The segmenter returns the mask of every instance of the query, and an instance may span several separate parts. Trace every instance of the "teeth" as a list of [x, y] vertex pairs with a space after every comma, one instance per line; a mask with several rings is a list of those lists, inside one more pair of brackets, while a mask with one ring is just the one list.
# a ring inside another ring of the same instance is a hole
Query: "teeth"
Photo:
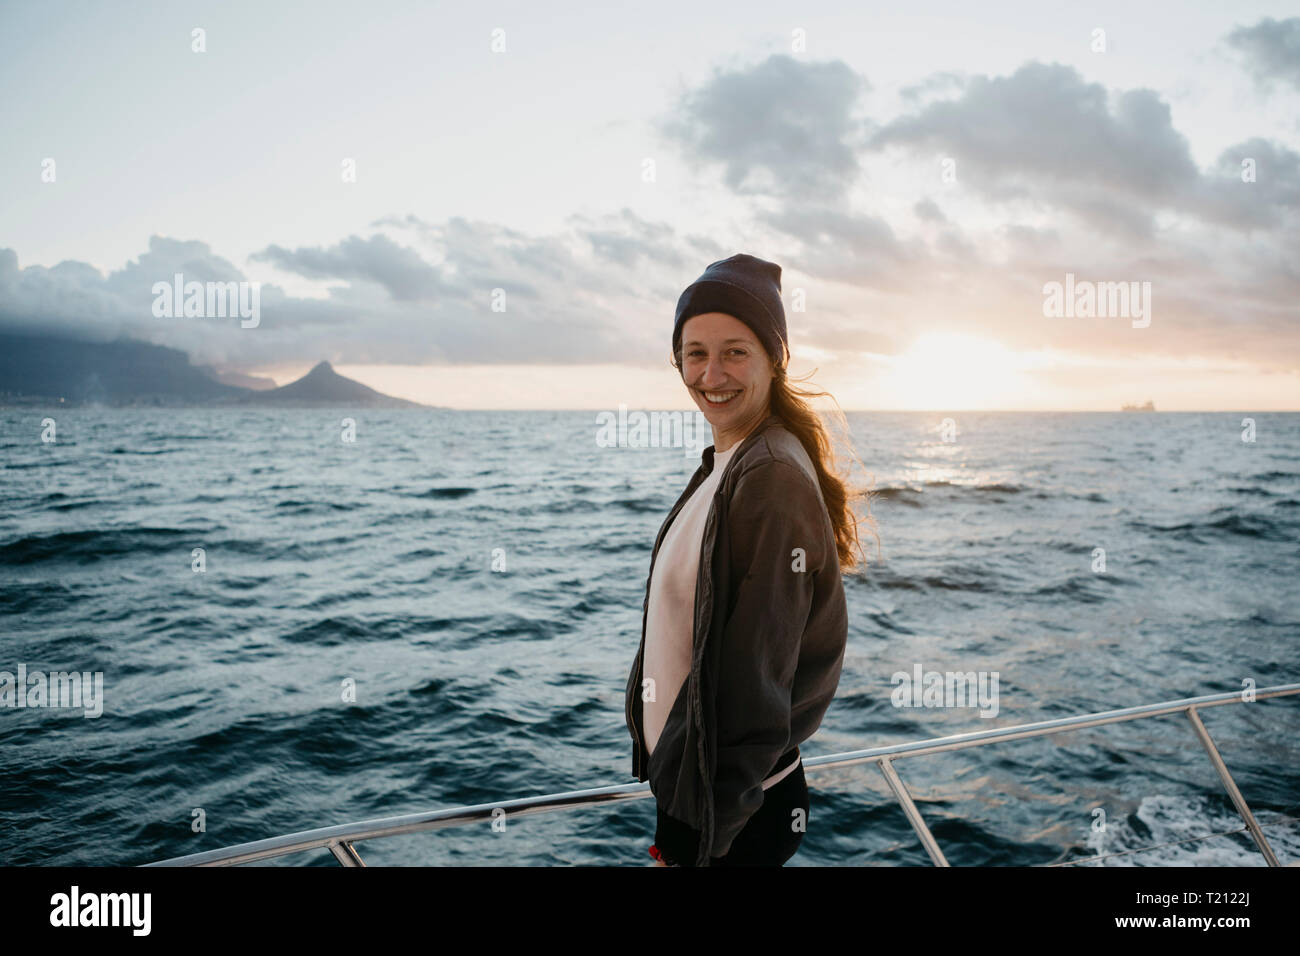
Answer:
[[710, 393], [704, 392], [705, 396], [708, 401], [713, 404], [723, 404], [729, 401], [740, 393], [738, 392]]

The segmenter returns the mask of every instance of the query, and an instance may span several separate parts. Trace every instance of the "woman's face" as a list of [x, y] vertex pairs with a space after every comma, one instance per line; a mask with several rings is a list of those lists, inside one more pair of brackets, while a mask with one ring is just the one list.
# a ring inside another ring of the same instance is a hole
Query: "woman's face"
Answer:
[[[693, 399], [713, 428], [719, 451], [723, 451], [746, 434], [768, 414], [773, 368], [767, 352], [749, 327], [738, 319], [725, 313], [714, 312], [693, 316], [683, 324], [681, 339], [681, 375]], [[709, 398], [723, 398], [723, 402], [714, 402]]]

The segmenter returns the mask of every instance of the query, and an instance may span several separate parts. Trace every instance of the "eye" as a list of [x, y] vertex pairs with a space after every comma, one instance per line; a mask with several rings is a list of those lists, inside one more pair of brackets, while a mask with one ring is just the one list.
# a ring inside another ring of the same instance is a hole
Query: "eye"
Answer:
[[[748, 351], [742, 347], [734, 347], [728, 350], [729, 354], [740, 357], [748, 356]], [[696, 348], [691, 350], [686, 353], [687, 357], [694, 358], [702, 356], [705, 354], [704, 350]]]

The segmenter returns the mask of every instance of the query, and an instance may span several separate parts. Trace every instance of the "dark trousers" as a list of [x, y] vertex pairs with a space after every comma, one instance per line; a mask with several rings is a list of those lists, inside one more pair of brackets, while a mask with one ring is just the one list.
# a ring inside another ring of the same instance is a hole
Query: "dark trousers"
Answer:
[[[710, 866], [781, 866], [793, 856], [800, 846], [809, 817], [809, 795], [801, 761], [786, 777], [764, 792], [764, 801], [735, 838], [726, 856], [711, 858]], [[659, 808], [657, 812], [659, 833], [684, 826]], [[692, 860], [674, 861], [683, 866], [694, 866]]]

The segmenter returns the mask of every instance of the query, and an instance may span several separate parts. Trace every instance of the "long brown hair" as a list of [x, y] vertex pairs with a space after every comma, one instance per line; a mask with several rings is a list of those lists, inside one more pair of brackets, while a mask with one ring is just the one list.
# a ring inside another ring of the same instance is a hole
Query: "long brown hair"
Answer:
[[[806, 399], [825, 396], [835, 403], [835, 416], [847, 456], [854, 462], [862, 464], [852, 446], [847, 420], [834, 397], [824, 390], [795, 385], [788, 379], [786, 366], [778, 364], [774, 368], [775, 373], [769, 398], [771, 410], [800, 441], [812, 461], [835, 534], [841, 572], [850, 574], [863, 570], [867, 562], [860, 543], [858, 525], [864, 521], [876, 540], [879, 554], [880, 542], [874, 517], [870, 514], [870, 503], [874, 493], [871, 489], [854, 490], [847, 479], [840, 476], [831, 434], [819, 414]], [[854, 504], [862, 500], [866, 510], [860, 518], [855, 512]], [[858, 553], [862, 553], [863, 569], [859, 567]]]
[[[785, 363], [774, 362], [769, 402], [770, 413], [779, 417], [785, 425], [799, 440], [814, 465], [822, 495], [834, 530], [841, 573], [861, 573], [867, 563], [858, 534], [858, 524], [865, 522], [876, 540], [879, 555], [880, 541], [874, 517], [870, 514], [870, 503], [875, 494], [872, 489], [854, 490], [847, 479], [840, 476], [832, 436], [818, 413], [806, 399], [824, 397], [833, 401], [842, 444], [851, 463], [863, 464], [853, 449], [846, 417], [831, 394], [818, 388], [805, 388], [790, 381]], [[671, 363], [681, 372], [681, 350], [679, 345]], [[862, 500], [866, 512], [860, 517], [855, 513], [854, 503]]]

